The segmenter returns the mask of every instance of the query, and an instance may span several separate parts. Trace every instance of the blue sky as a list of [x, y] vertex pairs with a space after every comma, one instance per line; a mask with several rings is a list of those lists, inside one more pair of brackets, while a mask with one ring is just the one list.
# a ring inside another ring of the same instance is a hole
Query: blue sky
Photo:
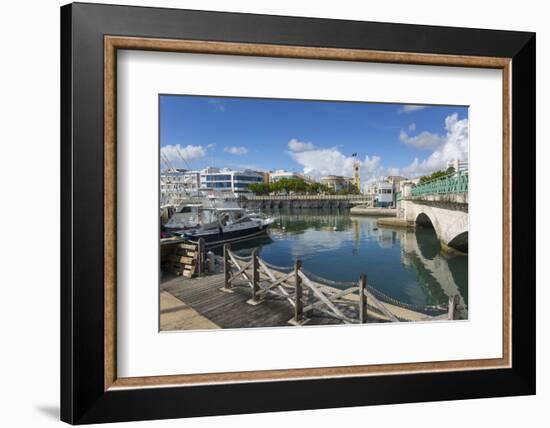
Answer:
[[379, 176], [397, 173], [413, 176], [428, 172], [455, 158], [467, 161], [468, 143], [468, 108], [459, 106], [419, 106], [395, 104], [267, 99], [160, 95], [160, 137], [161, 151], [173, 166], [186, 167], [178, 152], [182, 153], [191, 169], [199, 169], [210, 166], [267, 170], [283, 169], [306, 173], [317, 177], [328, 174], [350, 175], [351, 155], [355, 152], [362, 165], [362, 179], [367, 180]]

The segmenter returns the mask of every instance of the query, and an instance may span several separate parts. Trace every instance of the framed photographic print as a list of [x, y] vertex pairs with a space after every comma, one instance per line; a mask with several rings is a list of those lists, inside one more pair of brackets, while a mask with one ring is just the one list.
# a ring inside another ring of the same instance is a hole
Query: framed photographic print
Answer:
[[531, 33], [75, 3], [61, 8], [62, 246], [61, 356], [62, 420], [74, 424], [535, 394], [535, 35]]

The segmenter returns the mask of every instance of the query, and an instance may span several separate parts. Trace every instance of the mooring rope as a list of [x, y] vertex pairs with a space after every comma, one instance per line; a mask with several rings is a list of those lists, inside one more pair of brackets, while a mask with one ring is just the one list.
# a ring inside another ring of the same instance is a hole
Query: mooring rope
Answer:
[[[417, 305], [404, 302], [389, 296], [371, 285], [367, 284], [367, 290], [373, 294], [377, 299], [385, 303], [387, 303], [406, 309], [427, 314], [437, 312], [443, 312], [447, 309], [438, 305]], [[332, 286], [343, 289], [354, 287], [358, 287], [358, 283], [351, 281], [346, 282], [344, 281], [335, 281], [324, 278], [302, 268], [302, 272], [308, 277], [314, 281], [327, 286]]]
[[[374, 297], [383, 302], [409, 310], [426, 314], [439, 314], [445, 312], [447, 308], [440, 305], [419, 305], [403, 302], [384, 293], [370, 284], [367, 284], [366, 288]], [[327, 279], [306, 270], [302, 266], [301, 270], [306, 276], [316, 282], [326, 286], [339, 288], [340, 289], [346, 289], [352, 287], [358, 287], [358, 283], [354, 281], [338, 281]], [[262, 258], [263, 263], [268, 267], [272, 269], [286, 273], [290, 272], [295, 268], [292, 266], [280, 266], [272, 264], [263, 259]], [[238, 260], [247, 262], [252, 259], [252, 255], [246, 256], [238, 255], [233, 252], [231, 254]]]
[[446, 308], [438, 305], [417, 305], [403, 302], [387, 295], [371, 285], [367, 285], [367, 289], [379, 300], [385, 303], [387, 303], [406, 309], [426, 314], [435, 313], [439, 313], [443, 312], [447, 310]]
[[295, 268], [292, 266], [279, 266], [269, 263], [263, 259], [262, 258], [263, 263], [268, 267], [272, 269], [282, 271], [286, 273], [287, 273], [293, 270]]
[[252, 259], [252, 255], [246, 256], [242, 256], [235, 254], [237, 253], [231, 252], [232, 255], [238, 260], [239, 260], [247, 262], [251, 260]]
[[356, 287], [358, 282], [354, 282], [336, 281], [327, 279], [319, 276], [302, 268], [301, 271], [308, 277], [316, 282], [320, 283], [324, 285], [345, 288]]

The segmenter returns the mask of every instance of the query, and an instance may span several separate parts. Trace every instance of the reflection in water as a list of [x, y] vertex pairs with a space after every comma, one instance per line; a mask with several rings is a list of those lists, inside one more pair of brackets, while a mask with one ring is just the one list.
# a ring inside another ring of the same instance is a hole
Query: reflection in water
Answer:
[[[440, 253], [440, 244], [432, 228], [420, 226], [413, 230], [378, 227], [375, 218], [350, 216], [348, 211], [303, 210], [269, 212], [276, 220], [271, 229], [270, 238], [264, 238], [232, 245], [234, 250], [249, 254], [251, 248], [260, 246], [260, 256], [270, 263], [280, 266], [291, 266], [297, 258], [301, 259], [305, 269], [325, 278], [338, 281], [356, 281], [361, 273], [366, 273], [370, 284], [386, 294], [404, 302], [419, 305], [447, 304], [448, 296], [458, 294], [463, 305], [467, 308], [468, 290], [468, 256], [447, 257]], [[461, 317], [468, 317], [465, 311]]]

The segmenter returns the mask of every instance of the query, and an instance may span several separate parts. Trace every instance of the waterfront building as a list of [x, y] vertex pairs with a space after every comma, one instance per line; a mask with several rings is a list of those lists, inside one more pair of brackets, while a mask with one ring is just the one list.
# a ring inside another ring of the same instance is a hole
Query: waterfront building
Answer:
[[375, 198], [376, 206], [385, 207], [392, 205], [394, 205], [394, 197], [395, 195], [393, 183], [386, 181], [381, 181], [377, 183], [376, 189], [376, 193]]
[[454, 159], [456, 160], [448, 161], [446, 165], [447, 169], [451, 167], [453, 167], [455, 172], [457, 173], [468, 172], [468, 161], [459, 161], [458, 159]]
[[269, 184], [270, 182], [270, 172], [266, 171], [252, 171], [262, 176], [262, 182], [266, 184]]
[[394, 193], [397, 193], [402, 191], [402, 184], [408, 181], [408, 178], [401, 176], [388, 176], [387, 178], [386, 176], [386, 181], [392, 183]]
[[347, 177], [335, 175], [330, 175], [320, 178], [320, 182], [336, 192], [343, 190], [349, 190], [353, 184], [353, 179]]
[[200, 171], [200, 189], [207, 191], [211, 191], [229, 194], [236, 196], [249, 193], [248, 186], [253, 183], [260, 183], [264, 181], [264, 177], [262, 173], [250, 170], [237, 171], [224, 168], [222, 169], [218, 168], [210, 167]]
[[397, 200], [396, 196], [398, 192], [401, 192], [404, 184], [411, 181], [405, 177], [399, 176], [389, 176], [379, 180], [369, 183], [366, 187], [366, 194], [373, 196], [376, 205], [384, 207], [389, 206], [396, 206]]
[[200, 178], [198, 172], [175, 168], [171, 168], [160, 172], [160, 189], [162, 195], [168, 194], [196, 193], [199, 189]]

